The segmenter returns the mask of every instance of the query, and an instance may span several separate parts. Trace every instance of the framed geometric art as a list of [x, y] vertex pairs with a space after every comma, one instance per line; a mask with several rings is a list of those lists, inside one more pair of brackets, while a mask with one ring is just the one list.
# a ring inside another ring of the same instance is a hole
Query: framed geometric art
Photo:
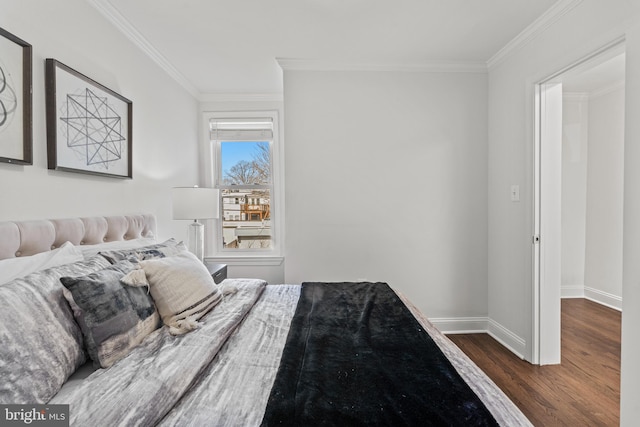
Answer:
[[0, 162], [27, 165], [32, 165], [32, 46], [0, 27]]
[[132, 178], [132, 102], [122, 96], [54, 59], [46, 59], [45, 74], [45, 86], [48, 168], [58, 170], [121, 178]]

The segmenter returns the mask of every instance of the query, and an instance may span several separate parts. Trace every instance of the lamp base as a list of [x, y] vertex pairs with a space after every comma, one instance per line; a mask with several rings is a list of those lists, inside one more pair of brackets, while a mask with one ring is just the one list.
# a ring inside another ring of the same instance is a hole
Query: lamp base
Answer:
[[199, 260], [203, 261], [204, 253], [204, 225], [196, 220], [188, 226], [188, 235], [187, 246], [190, 252], [192, 252]]

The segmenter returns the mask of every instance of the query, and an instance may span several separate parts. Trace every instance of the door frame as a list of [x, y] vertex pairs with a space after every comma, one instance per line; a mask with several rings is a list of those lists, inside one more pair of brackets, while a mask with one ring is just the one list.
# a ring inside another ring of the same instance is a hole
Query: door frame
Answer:
[[553, 147], [553, 132], [547, 115], [557, 110], [557, 93], [549, 96], [554, 87], [562, 84], [563, 78], [578, 74], [620, 54], [625, 52], [625, 36], [618, 38], [542, 79], [534, 84], [534, 132], [533, 155], [533, 189], [532, 272], [533, 287], [532, 298], [532, 355], [531, 360], [533, 364], [543, 365], [560, 363], [560, 267], [560, 235], [553, 235], [561, 221], [559, 191], [554, 191], [550, 173], [557, 176], [559, 164], [561, 174], [561, 147]]

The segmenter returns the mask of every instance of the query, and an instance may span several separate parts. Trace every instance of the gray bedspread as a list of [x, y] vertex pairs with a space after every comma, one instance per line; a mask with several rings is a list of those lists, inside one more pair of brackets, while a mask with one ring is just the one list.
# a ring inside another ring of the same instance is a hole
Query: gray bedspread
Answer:
[[[203, 319], [203, 324], [199, 330], [180, 337], [170, 336], [164, 327], [151, 335], [127, 357], [108, 369], [96, 371], [79, 386], [59, 394], [50, 403], [70, 403], [71, 426], [152, 426], [256, 426], [260, 424], [279, 364], [280, 358], [300, 293], [300, 285], [281, 285], [265, 286], [264, 282], [253, 280], [227, 280], [224, 284], [238, 288], [238, 292], [227, 296], [221, 305]], [[529, 422], [515, 406], [489, 378], [403, 298], [412, 311], [502, 426], [531, 426]]]
[[245, 280], [238, 283], [237, 292], [226, 297], [220, 305], [202, 320], [202, 325], [197, 331], [181, 336], [171, 336], [165, 326], [150, 335], [126, 357], [109, 368], [97, 371], [68, 393], [57, 394], [50, 403], [70, 403], [70, 424], [77, 426], [154, 426], [173, 408], [212, 361], [226, 340], [251, 309], [265, 288], [266, 282], [258, 280]]
[[280, 358], [300, 293], [300, 286], [282, 285], [267, 287], [261, 298], [240, 327], [229, 339], [228, 344], [223, 347], [205, 374], [200, 377], [198, 381], [176, 408], [169, 413], [162, 422], [161, 426], [256, 426], [260, 425], [271, 389], [280, 363]]

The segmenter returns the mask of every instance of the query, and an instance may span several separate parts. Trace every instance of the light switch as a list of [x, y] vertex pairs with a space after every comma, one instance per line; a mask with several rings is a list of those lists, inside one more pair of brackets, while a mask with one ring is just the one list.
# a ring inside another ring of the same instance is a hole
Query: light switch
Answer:
[[520, 200], [520, 192], [519, 185], [513, 185], [512, 184], [510, 193], [511, 195], [511, 201], [514, 202], [519, 202]]

